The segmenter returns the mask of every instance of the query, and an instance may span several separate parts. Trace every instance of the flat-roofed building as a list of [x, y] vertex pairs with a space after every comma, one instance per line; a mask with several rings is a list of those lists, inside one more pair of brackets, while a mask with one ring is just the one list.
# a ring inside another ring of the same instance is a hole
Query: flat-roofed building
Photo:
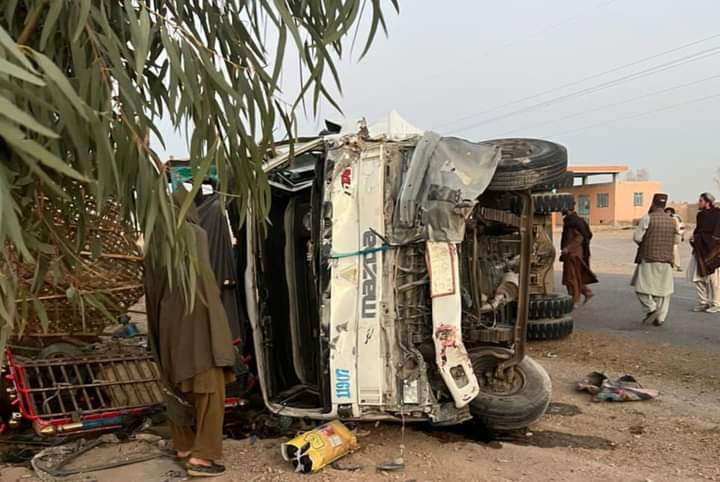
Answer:
[[643, 180], [620, 180], [620, 175], [629, 171], [628, 166], [620, 165], [579, 165], [568, 167], [568, 171], [573, 174], [575, 181], [574, 186], [562, 190], [571, 193], [575, 196], [577, 213], [587, 219], [591, 225], [613, 225], [634, 223], [648, 211], [654, 194], [661, 191], [661, 183], [657, 181]]

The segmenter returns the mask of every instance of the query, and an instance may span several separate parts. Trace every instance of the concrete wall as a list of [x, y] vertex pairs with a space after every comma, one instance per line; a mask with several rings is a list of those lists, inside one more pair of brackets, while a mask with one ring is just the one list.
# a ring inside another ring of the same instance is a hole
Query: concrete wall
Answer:
[[[647, 213], [651, 205], [653, 194], [661, 192], [661, 183], [656, 181], [639, 181], [631, 182], [618, 182], [616, 189], [615, 217], [618, 224], [631, 223], [637, 220]], [[643, 205], [636, 207], [633, 204], [634, 192], [643, 192]]]
[[[590, 210], [589, 222], [594, 225], [601, 224], [613, 224], [615, 217], [614, 207], [615, 201], [615, 185], [612, 183], [600, 183], [596, 184], [589, 184], [582, 186], [576, 186], [572, 188], [564, 189], [564, 191], [569, 192], [575, 195], [576, 205], [576, 210], [580, 210], [578, 198], [583, 195], [588, 196], [590, 203]], [[608, 193], [608, 208], [597, 208], [597, 195], [601, 193]]]
[[[579, 212], [578, 197], [582, 195], [589, 196], [590, 203], [589, 216], [589, 222], [594, 225], [619, 224], [628, 224], [632, 223], [647, 213], [654, 194], [661, 191], [661, 183], [654, 181], [628, 181], [626, 182], [590, 184], [563, 189], [563, 191], [574, 194], [576, 198], [576, 208]], [[606, 193], [608, 197], [608, 207], [602, 208], [597, 207], [597, 196], [601, 193]], [[634, 207], [634, 196], [635, 192], [643, 192], [643, 205]]]

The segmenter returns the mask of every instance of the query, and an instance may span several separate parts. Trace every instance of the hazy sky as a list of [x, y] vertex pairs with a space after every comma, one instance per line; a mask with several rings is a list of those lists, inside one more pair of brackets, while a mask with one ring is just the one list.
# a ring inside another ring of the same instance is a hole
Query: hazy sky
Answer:
[[[401, 0], [401, 13], [388, 13], [389, 38], [379, 38], [366, 58], [358, 62], [359, 48], [340, 65], [344, 94], [339, 100], [347, 119], [367, 118], [370, 122], [394, 108], [417, 127], [477, 140], [501, 137], [543, 137], [567, 146], [571, 164], [627, 164], [633, 169], [645, 168], [653, 179], [659, 180], [672, 199], [694, 201], [701, 190], [720, 191], [713, 178], [720, 161], [720, 0], [507, 0], [502, 2], [475, 0]], [[344, 116], [325, 106], [320, 119], [302, 119], [300, 133], [311, 134], [318, 132], [323, 117], [343, 122]], [[182, 139], [168, 135], [166, 155], [184, 156], [188, 152]], [[297, 67], [290, 66], [284, 80], [288, 98], [295, 92]]]

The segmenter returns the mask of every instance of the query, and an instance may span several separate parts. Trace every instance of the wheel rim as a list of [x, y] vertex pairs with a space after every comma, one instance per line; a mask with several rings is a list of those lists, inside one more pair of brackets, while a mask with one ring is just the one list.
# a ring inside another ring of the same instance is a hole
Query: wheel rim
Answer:
[[496, 375], [497, 358], [490, 352], [475, 358], [472, 362], [473, 369], [476, 374], [481, 391], [500, 396], [510, 396], [519, 393], [525, 388], [526, 384], [525, 374], [517, 366], [506, 369], [505, 377], [499, 379]]

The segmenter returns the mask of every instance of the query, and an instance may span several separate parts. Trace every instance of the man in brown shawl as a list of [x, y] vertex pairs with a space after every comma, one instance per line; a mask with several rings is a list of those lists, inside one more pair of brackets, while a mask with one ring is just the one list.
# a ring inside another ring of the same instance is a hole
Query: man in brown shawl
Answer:
[[563, 263], [563, 269], [562, 284], [565, 285], [575, 304], [580, 301], [580, 295], [584, 296], [583, 303], [587, 303], [593, 295], [592, 290], [586, 285], [598, 282], [597, 278], [589, 268], [590, 252], [589, 244], [592, 234], [588, 225], [574, 210], [563, 211], [563, 230], [561, 240], [561, 254], [560, 259]]
[[659, 326], [663, 324], [668, 314], [671, 297], [674, 291], [673, 270], [673, 249], [675, 237], [679, 232], [678, 226], [674, 220], [664, 212], [668, 197], [666, 194], [657, 193], [653, 198], [649, 213], [641, 218], [634, 234], [634, 241], [638, 244], [638, 248], [635, 261], [636, 267], [631, 283], [643, 308], [645, 316], [642, 322]]
[[690, 241], [693, 249], [691, 262], [688, 271], [688, 278], [695, 283], [699, 302], [693, 311], [703, 311], [713, 313], [720, 313], [720, 261], [720, 209], [715, 206], [715, 198], [709, 193], [702, 193], [699, 198], [696, 228]]
[[[170, 283], [166, 268], [146, 259], [145, 284], [149, 342], [159, 365], [166, 398], [171, 434], [179, 461], [185, 461], [190, 476], [214, 476], [224, 474], [224, 467], [215, 462], [222, 458], [222, 447], [225, 387], [233, 378], [232, 370], [236, 357], [231, 334], [217, 284], [212, 273], [206, 232], [199, 227], [196, 209], [192, 205], [187, 215], [187, 223], [195, 238], [195, 259], [188, 259], [187, 263], [196, 263], [199, 269], [194, 305], [189, 309], [186, 297], [176, 282]], [[187, 194], [184, 190], [175, 194], [174, 199], [177, 208]]]

